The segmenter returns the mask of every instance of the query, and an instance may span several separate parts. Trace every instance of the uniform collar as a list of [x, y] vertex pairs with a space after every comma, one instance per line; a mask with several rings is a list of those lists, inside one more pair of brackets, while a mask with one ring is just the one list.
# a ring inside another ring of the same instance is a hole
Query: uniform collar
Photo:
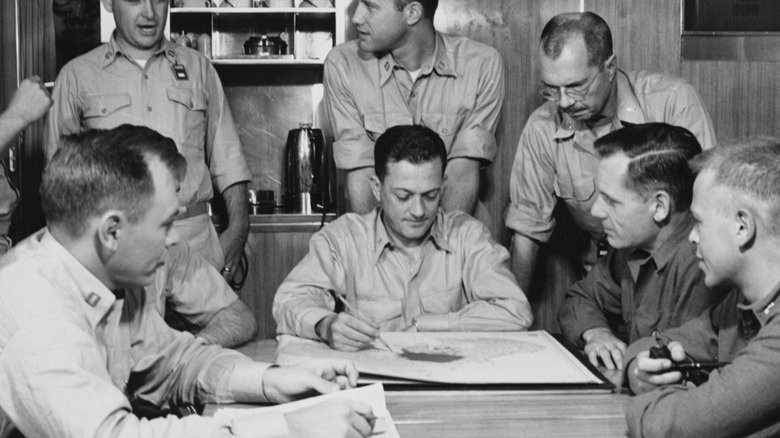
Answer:
[[689, 212], [685, 212], [684, 217], [672, 234], [652, 253], [652, 258], [654, 259], [657, 269], [662, 269], [670, 261], [679, 245], [683, 245], [688, 244], [688, 237], [693, 226], [693, 218]]
[[[632, 124], [642, 124], [647, 122], [646, 117], [639, 103], [630, 81], [624, 71], [618, 69], [616, 74], [617, 88], [616, 87], [618, 101], [616, 115], [618, 126]], [[556, 130], [553, 135], [554, 140], [565, 140], [571, 138], [577, 131], [590, 130], [584, 122], [572, 119], [569, 115], [558, 110], [555, 120], [556, 122]]]
[[[127, 59], [132, 59], [123, 52], [121, 47], [116, 39], [116, 29], [112, 34], [108, 42], [104, 47], [105, 51], [100, 67], [102, 69], [111, 64], [121, 55]], [[162, 54], [168, 61], [174, 64], [177, 63], [176, 50], [178, 49], [177, 45], [164, 38], [160, 49], [154, 53], [150, 59]]]
[[[96, 277], [90, 272], [65, 248], [46, 229], [40, 239], [40, 245], [60, 261], [75, 285], [80, 295], [78, 298], [85, 303], [83, 307], [86, 311], [86, 317], [93, 330], [98, 324], [113, 307], [116, 300], [114, 294]], [[70, 290], [69, 286], [64, 286], [62, 290]]]
[[[435, 32], [436, 42], [434, 54], [431, 60], [421, 66], [420, 72], [420, 76], [424, 76], [434, 72], [441, 76], [448, 76], [457, 77], [455, 61], [452, 56], [452, 52], [448, 47], [447, 43], [439, 32]], [[394, 59], [390, 52], [386, 52], [382, 56], [378, 57], [379, 72], [380, 76], [379, 81], [380, 85], [384, 85], [393, 74], [395, 68], [402, 68]]]
[[[376, 264], [387, 246], [394, 248], [395, 246], [390, 239], [382, 219], [382, 212], [381, 207], [377, 207], [374, 212], [375, 216], [374, 223], [374, 234], [375, 238], [373, 263]], [[425, 240], [431, 240], [438, 249], [448, 252], [452, 252], [452, 248], [447, 241], [444, 226], [445, 219], [443, 210], [439, 208], [437, 215]]]
[[777, 302], [780, 297], [780, 283], [775, 286], [775, 287], [771, 293], [761, 300], [752, 304], [738, 304], [738, 308], [744, 312], [747, 311], [751, 311], [762, 327], [768, 322], [771, 317], [780, 312], [780, 303]]

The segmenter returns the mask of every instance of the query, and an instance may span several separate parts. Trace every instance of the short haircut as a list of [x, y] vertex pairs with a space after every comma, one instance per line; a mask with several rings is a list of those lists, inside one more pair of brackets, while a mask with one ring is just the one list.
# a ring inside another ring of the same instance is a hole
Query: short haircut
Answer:
[[135, 223], [144, 217], [155, 190], [153, 179], [147, 162], [152, 158], [157, 158], [169, 169], [177, 181], [183, 180], [186, 170], [186, 160], [179, 154], [173, 141], [146, 127], [123, 125], [110, 130], [92, 130], [64, 137], [62, 147], [58, 150], [45, 170], [40, 188], [43, 211], [49, 223], [61, 226], [73, 237], [80, 237], [85, 230], [88, 220], [114, 208], [125, 212], [130, 223]]
[[374, 151], [375, 171], [380, 181], [383, 181], [387, 171], [388, 162], [408, 161], [413, 164], [422, 164], [439, 159], [442, 164], [442, 173], [446, 165], [447, 153], [444, 143], [437, 133], [429, 128], [418, 125], [398, 125], [388, 129], [376, 140]]
[[780, 236], [780, 170], [780, 139], [769, 137], [757, 137], [722, 145], [707, 151], [692, 160], [690, 164], [694, 172], [713, 171], [715, 183], [729, 188], [735, 192], [740, 199], [754, 205], [756, 213], [768, 231], [776, 236]]
[[689, 209], [692, 199], [692, 192], [695, 175], [689, 166], [688, 161], [701, 152], [700, 143], [688, 129], [663, 123], [649, 123], [627, 126], [608, 134], [595, 142], [595, 149], [601, 158], [606, 158], [618, 153], [623, 153], [630, 159], [625, 182], [626, 187], [646, 198], [654, 191], [663, 190], [670, 194], [674, 211], [685, 211]]
[[540, 46], [545, 56], [553, 60], [558, 58], [567, 42], [572, 38], [578, 36], [582, 37], [588, 52], [588, 66], [592, 67], [597, 66], [606, 61], [613, 53], [613, 45], [611, 32], [608, 25], [600, 16], [591, 12], [567, 13], [556, 15], [545, 26], [541, 35]]
[[416, 2], [420, 3], [423, 8], [424, 12], [424, 18], [428, 20], [432, 23], [434, 18], [435, 12], [437, 8], [438, 4], [438, 0], [395, 0], [397, 10], [401, 11], [409, 4], [416, 1]]

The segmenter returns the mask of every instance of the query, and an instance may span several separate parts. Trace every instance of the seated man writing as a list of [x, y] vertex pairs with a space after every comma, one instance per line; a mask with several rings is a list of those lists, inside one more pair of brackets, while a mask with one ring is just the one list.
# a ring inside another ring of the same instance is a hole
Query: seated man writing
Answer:
[[[462, 212], [444, 212], [440, 207], [446, 157], [445, 145], [436, 133], [426, 127], [405, 125], [390, 128], [377, 139], [374, 151], [376, 176], [371, 179], [373, 193], [381, 206], [366, 215], [346, 214], [311, 237], [309, 252], [278, 289], [274, 302], [273, 313], [278, 325], [278, 333], [323, 340], [336, 349], [349, 351], [364, 348], [378, 336], [380, 330], [397, 331], [415, 329], [421, 331], [503, 331], [528, 329], [533, 319], [526, 297], [509, 269], [507, 250], [493, 241], [487, 228], [478, 221]], [[336, 298], [346, 300], [352, 310], [338, 313], [341, 304]]]
[[40, 192], [48, 226], [17, 245], [0, 263], [0, 435], [6, 438], [15, 426], [26, 437], [217, 437], [240, 436], [265, 437], [368, 436], [372, 430], [370, 406], [361, 403], [333, 402], [284, 414], [273, 413], [232, 420], [221, 420], [191, 416], [141, 420], [131, 412], [131, 402], [141, 400], [156, 406], [212, 402], [283, 402], [314, 393], [328, 392], [356, 384], [357, 374], [352, 364], [342, 361], [313, 362], [298, 368], [271, 367], [268, 363], [255, 362], [237, 352], [206, 344], [189, 334], [171, 330], [148, 301], [152, 298], [143, 291], [166, 261], [166, 247], [176, 244], [179, 238], [172, 224], [181, 209], [176, 193], [187, 167], [172, 141], [147, 128], [124, 125], [108, 131], [90, 131], [67, 138], [46, 169]]
[[591, 214], [601, 221], [609, 243], [613, 249], [597, 263], [584, 279], [573, 285], [567, 294], [559, 313], [559, 322], [563, 334], [569, 342], [584, 349], [590, 361], [597, 366], [600, 360], [608, 369], [621, 368], [627, 343], [656, 331], [675, 327], [695, 317], [723, 296], [707, 291], [698, 268], [693, 246], [686, 239], [693, 225], [689, 210], [694, 177], [688, 166], [688, 160], [702, 151], [696, 137], [687, 129], [662, 123], [626, 126], [595, 141], [595, 148], [599, 156], [597, 175], [598, 198], [591, 209]]
[[[638, 437], [773, 437], [780, 436], [780, 390], [780, 254], [780, 141], [774, 139], [712, 149], [693, 161], [694, 168], [699, 172], [695, 182], [692, 209], [695, 225], [688, 238], [697, 246], [697, 255], [707, 286], [721, 285], [734, 288], [724, 300], [681, 327], [665, 331], [659, 337], [661, 342], [667, 342], [671, 358], [651, 358], [648, 349], [658, 342], [652, 338], [641, 339], [629, 347], [626, 357], [628, 381], [633, 392], [640, 395], [630, 402], [626, 414], [630, 435]], [[697, 386], [682, 381], [682, 372], [672, 370], [672, 366], [691, 361], [718, 361], [731, 363], [710, 373], [707, 381]]]

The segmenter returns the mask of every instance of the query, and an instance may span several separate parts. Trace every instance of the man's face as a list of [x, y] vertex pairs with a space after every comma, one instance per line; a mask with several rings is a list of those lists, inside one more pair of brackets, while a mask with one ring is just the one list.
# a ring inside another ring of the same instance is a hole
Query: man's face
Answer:
[[116, 24], [116, 35], [119, 43], [129, 56], [139, 59], [146, 59], [161, 47], [161, 43], [164, 36], [169, 0], [102, 0], [103, 4], [108, 11], [113, 13]]
[[380, 52], [391, 51], [403, 45], [407, 37], [407, 30], [405, 14], [396, 8], [395, 0], [359, 0], [351, 21], [357, 26], [360, 49], [369, 52]]
[[[615, 69], [614, 57], [608, 59], [602, 70], [602, 65], [588, 66], [588, 53], [583, 39], [579, 36], [574, 36], [566, 43], [559, 57], [554, 60], [548, 58], [540, 49], [542, 88], [558, 89], [561, 98], [557, 103], [560, 110], [568, 114], [572, 119], [580, 121], [590, 121], [599, 119], [608, 102], [612, 88], [610, 78]], [[588, 92], [582, 99], [576, 100], [565, 93], [566, 89], [588, 88]]]
[[735, 231], [738, 225], [736, 221], [730, 220], [729, 212], [734, 201], [729, 195], [729, 189], [715, 183], [715, 176], [712, 171], [706, 170], [698, 175], [694, 183], [693, 198], [691, 209], [695, 224], [689, 235], [689, 239], [696, 247], [696, 255], [699, 259], [699, 266], [705, 275], [705, 284], [709, 287], [731, 284], [731, 279], [735, 278], [738, 260], [739, 245], [736, 241]]
[[142, 287], [152, 283], [155, 271], [162, 266], [166, 248], [178, 242], [179, 238], [177, 233], [172, 227], [174, 218], [179, 211], [179, 204], [176, 193], [179, 186], [166, 166], [158, 159], [152, 159], [149, 164], [155, 187], [155, 192], [145, 215], [134, 225], [126, 221], [120, 231], [118, 249], [109, 264], [110, 273], [116, 285], [124, 287]]
[[599, 161], [597, 177], [597, 187], [600, 193], [591, 209], [591, 214], [600, 219], [610, 245], [614, 248], [639, 248], [652, 252], [659, 230], [653, 218], [654, 202], [652, 198], [646, 199], [638, 193], [626, 187], [625, 183], [630, 160], [624, 153], [617, 153]]
[[433, 161], [420, 164], [413, 164], [407, 161], [388, 162], [384, 179], [381, 183], [377, 177], [372, 178], [372, 187], [375, 195], [382, 207], [384, 224], [390, 237], [394, 243], [403, 247], [413, 247], [422, 243], [432, 225], [438, 210], [443, 182], [443, 165], [438, 158]]

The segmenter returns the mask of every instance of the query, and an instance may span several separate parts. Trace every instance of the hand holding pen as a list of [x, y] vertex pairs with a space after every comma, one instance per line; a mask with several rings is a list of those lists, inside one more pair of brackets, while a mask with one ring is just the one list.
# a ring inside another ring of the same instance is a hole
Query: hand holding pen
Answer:
[[[317, 335], [334, 349], [344, 351], [356, 351], [370, 347], [375, 339], [379, 338], [379, 325], [365, 318], [357, 316], [348, 310], [352, 307], [350, 306], [345, 306], [346, 311], [339, 313], [329, 315], [318, 322], [315, 328]], [[339, 296], [342, 303], [346, 300]]]

